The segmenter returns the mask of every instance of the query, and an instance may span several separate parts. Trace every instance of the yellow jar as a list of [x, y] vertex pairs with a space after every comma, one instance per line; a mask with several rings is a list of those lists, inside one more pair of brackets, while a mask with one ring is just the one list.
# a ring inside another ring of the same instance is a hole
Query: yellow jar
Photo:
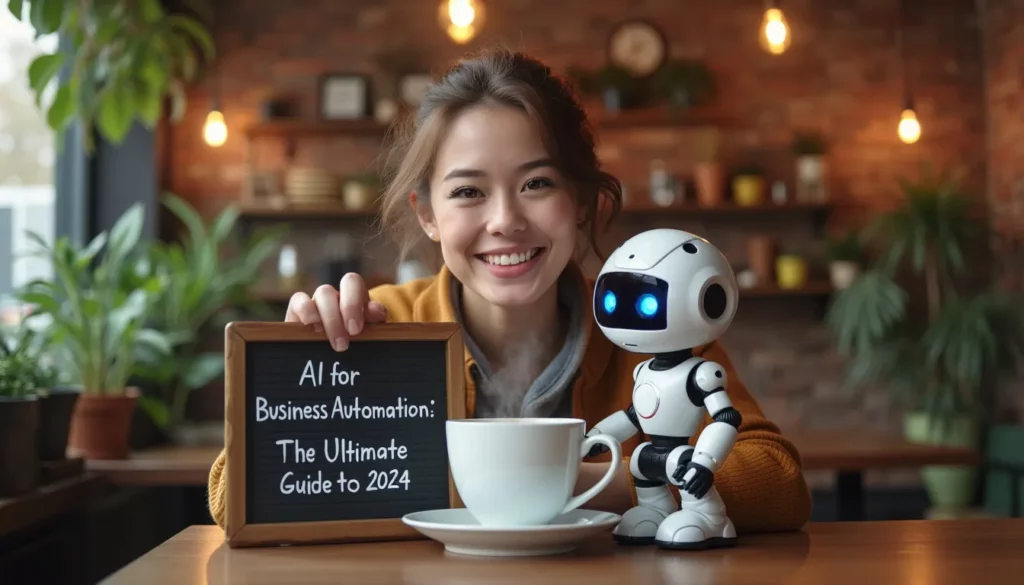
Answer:
[[803, 287], [807, 284], [807, 263], [803, 258], [793, 255], [781, 255], [776, 260], [776, 276], [777, 284], [780, 288], [787, 289], [795, 289]]
[[753, 206], [762, 204], [765, 196], [765, 183], [763, 177], [756, 175], [739, 175], [734, 178], [733, 183], [733, 193], [736, 204], [742, 206]]

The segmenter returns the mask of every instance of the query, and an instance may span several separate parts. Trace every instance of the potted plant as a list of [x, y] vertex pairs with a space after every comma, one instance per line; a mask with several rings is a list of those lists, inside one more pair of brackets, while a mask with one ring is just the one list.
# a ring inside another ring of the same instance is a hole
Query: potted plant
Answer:
[[856, 230], [850, 230], [839, 236], [831, 236], [826, 239], [826, 255], [828, 259], [829, 273], [832, 286], [838, 290], [848, 288], [860, 274], [864, 253], [859, 234]]
[[764, 171], [760, 166], [753, 164], [746, 164], [737, 169], [732, 182], [733, 198], [736, 204], [742, 206], [754, 206], [762, 204], [765, 198], [765, 186]]
[[703, 62], [694, 60], [678, 60], [674, 59], [668, 61], [655, 72], [652, 82], [654, 91], [669, 104], [670, 111], [675, 112], [700, 104], [712, 95], [713, 89], [713, 83], [711, 73]]
[[724, 197], [724, 172], [722, 164], [719, 160], [718, 155], [720, 140], [720, 135], [718, 130], [714, 128], [701, 128], [696, 135], [695, 150], [696, 159], [694, 169], [694, 181], [697, 199], [701, 206], [712, 207], [719, 205]]
[[[1024, 351], [1024, 302], [994, 287], [974, 289], [966, 272], [968, 243], [986, 241], [987, 224], [976, 211], [976, 199], [962, 194], [950, 178], [928, 174], [917, 183], [902, 180], [902, 205], [878, 218], [865, 232], [866, 241], [880, 245], [880, 256], [849, 287], [837, 293], [826, 319], [836, 336], [839, 351], [849, 359], [847, 388], [881, 385], [892, 390], [894, 402], [905, 407], [904, 432], [910, 441], [977, 447], [985, 421], [986, 407], [1001, 377], [1016, 373], [1019, 357]], [[930, 467], [923, 470], [924, 483], [934, 506], [942, 508], [961, 508], [973, 501], [976, 470], [962, 467]], [[909, 286], [897, 283], [901, 268], [926, 291], [923, 303], [910, 302]]]
[[[252, 295], [253, 283], [257, 281], [262, 264], [275, 252], [278, 230], [271, 230], [235, 243], [238, 209], [228, 206], [208, 224], [188, 202], [172, 194], [165, 194], [162, 203], [180, 223], [183, 229], [182, 237], [168, 242], [153, 242], [148, 250], [147, 272], [140, 273], [143, 280], [158, 279], [162, 284], [147, 319], [148, 326], [164, 333], [170, 346], [169, 353], [148, 353], [140, 357], [135, 369], [140, 378], [155, 383], [154, 392], [143, 392], [139, 399], [139, 405], [163, 434], [177, 442], [196, 442], [186, 438], [190, 430], [185, 427], [187, 399], [192, 392], [205, 386], [224, 373], [224, 353], [220, 347], [208, 347], [228, 322], [242, 318], [243, 313], [262, 313], [267, 308]], [[127, 288], [133, 288], [140, 272], [134, 269]]]
[[166, 335], [145, 326], [159, 292], [167, 284], [156, 277], [143, 278], [129, 290], [122, 286], [123, 274], [143, 258], [138, 255], [143, 219], [141, 204], [135, 204], [118, 219], [109, 231], [101, 232], [84, 247], [66, 237], [59, 238], [51, 245], [35, 234], [29, 234], [53, 267], [54, 280], [33, 280], [19, 294], [19, 299], [33, 307], [27, 320], [43, 320], [48, 344], [67, 369], [70, 384], [81, 390], [70, 424], [68, 447], [74, 454], [93, 459], [114, 459], [127, 457], [129, 429], [140, 391], [129, 383], [139, 359], [149, 354], [165, 355], [170, 349]]
[[796, 158], [796, 201], [810, 203], [823, 203], [828, 200], [827, 185], [827, 174], [824, 141], [820, 134], [812, 132], [804, 132], [795, 134], [792, 147]]
[[353, 210], [367, 210], [375, 204], [380, 194], [381, 182], [379, 176], [373, 173], [359, 173], [346, 178], [342, 188], [342, 196], [344, 207]]
[[73, 388], [58, 385], [59, 373], [45, 346], [44, 337], [25, 324], [20, 324], [9, 328], [4, 336], [3, 349], [10, 355], [22, 356], [26, 363], [31, 363], [32, 367], [33, 388], [38, 400], [39, 429], [38, 436], [38, 452], [40, 461], [60, 461], [65, 460], [70, 421], [78, 396], [78, 391]]
[[600, 97], [604, 110], [610, 113], [615, 113], [634, 106], [638, 99], [638, 84], [634, 77], [626, 68], [612, 64], [608, 64], [595, 71], [588, 71], [580, 67], [569, 67], [566, 72], [567, 78], [571, 79], [576, 86], [583, 95]]
[[37, 375], [36, 365], [26, 352], [12, 348], [6, 343], [0, 343], [0, 498], [12, 497], [29, 492], [37, 486], [39, 477], [38, 428], [39, 418], [39, 403], [36, 391]]

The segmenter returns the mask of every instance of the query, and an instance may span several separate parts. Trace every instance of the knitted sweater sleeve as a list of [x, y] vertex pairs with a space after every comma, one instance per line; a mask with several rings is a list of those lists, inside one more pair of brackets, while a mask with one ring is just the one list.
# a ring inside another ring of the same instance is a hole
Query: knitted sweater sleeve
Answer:
[[715, 476], [715, 483], [738, 532], [797, 530], [809, 520], [812, 506], [810, 494], [802, 470], [800, 456], [794, 444], [784, 436], [776, 425], [766, 418], [760, 407], [740, 378], [727, 354], [720, 344], [714, 342], [701, 353], [702, 358], [720, 363], [728, 374], [728, 393], [734, 406], [741, 414], [742, 420], [733, 450]]

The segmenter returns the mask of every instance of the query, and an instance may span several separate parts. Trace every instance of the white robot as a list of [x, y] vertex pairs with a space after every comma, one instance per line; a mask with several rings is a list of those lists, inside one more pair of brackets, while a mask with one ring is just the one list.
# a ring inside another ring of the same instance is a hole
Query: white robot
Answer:
[[[602, 268], [595, 285], [593, 301], [596, 322], [609, 340], [629, 351], [654, 355], [633, 369], [634, 386], [631, 406], [600, 421], [586, 435], [609, 434], [622, 443], [641, 431], [648, 438], [633, 451], [629, 467], [635, 481], [638, 505], [626, 512], [612, 535], [621, 544], [651, 544], [670, 549], [699, 549], [734, 545], [737, 532], [714, 485], [714, 475], [732, 451], [742, 417], [729, 400], [725, 369], [717, 363], [693, 356], [693, 348], [720, 338], [736, 314], [738, 290], [732, 268], [723, 254], [706, 240], [687, 232], [670, 229], [653, 229], [634, 236], [614, 251]], [[691, 448], [689, 441], [708, 412], [712, 419]], [[678, 509], [669, 489], [679, 489], [681, 504]], [[587, 455], [601, 453], [600, 447]]]

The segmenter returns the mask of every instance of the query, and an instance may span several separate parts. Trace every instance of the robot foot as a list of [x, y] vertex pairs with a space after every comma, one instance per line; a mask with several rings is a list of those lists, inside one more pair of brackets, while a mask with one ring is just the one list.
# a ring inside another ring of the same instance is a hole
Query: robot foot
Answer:
[[679, 550], [698, 550], [734, 546], [737, 540], [736, 532], [732, 522], [726, 517], [716, 522], [703, 515], [691, 510], [682, 510], [672, 514], [660, 524], [655, 537], [655, 544], [661, 548]]
[[612, 537], [616, 543], [626, 545], [649, 545], [654, 543], [659, 527], [669, 514], [651, 507], [641, 505], [631, 508], [624, 513], [622, 519], [612, 532]]

